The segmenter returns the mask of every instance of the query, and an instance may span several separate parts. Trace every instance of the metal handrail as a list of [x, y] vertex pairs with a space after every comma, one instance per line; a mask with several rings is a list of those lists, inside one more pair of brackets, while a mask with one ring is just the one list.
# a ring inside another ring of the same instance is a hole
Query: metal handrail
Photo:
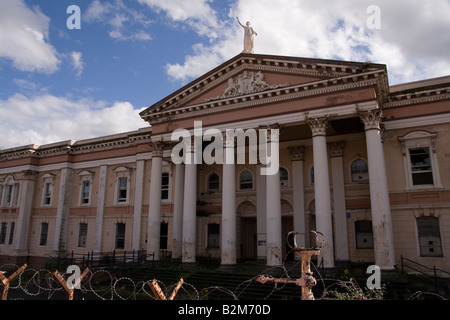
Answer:
[[[435, 285], [437, 285], [438, 279], [437, 272], [440, 272], [446, 274], [450, 277], [450, 272], [435, 267], [434, 265], [432, 268], [407, 258], [403, 257], [403, 255], [401, 255], [401, 264], [402, 272], [404, 272], [405, 267], [406, 267], [413, 270], [418, 272], [425, 276], [429, 277], [433, 277]], [[433, 276], [431, 276], [423, 271], [419, 269], [418, 270], [416, 266], [418, 266], [429, 271], [433, 271]], [[415, 265], [413, 266], [405, 264], [404, 261], [410, 262], [411, 263]]]

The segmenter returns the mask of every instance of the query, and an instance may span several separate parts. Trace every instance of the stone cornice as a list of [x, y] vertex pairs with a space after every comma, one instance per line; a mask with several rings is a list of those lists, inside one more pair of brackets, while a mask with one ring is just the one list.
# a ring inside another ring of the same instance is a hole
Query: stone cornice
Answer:
[[55, 156], [81, 154], [95, 152], [112, 150], [131, 147], [141, 144], [148, 144], [151, 140], [151, 130], [143, 130], [142, 132], [138, 131], [129, 133], [107, 137], [101, 137], [89, 140], [81, 141], [77, 142], [73, 141], [66, 141], [42, 146], [32, 145], [16, 148], [3, 150], [0, 154], [0, 161], [6, 161], [27, 158], [43, 158]]
[[450, 100], [450, 87], [445, 87], [447, 88], [429, 90], [417, 92], [397, 94], [395, 95], [391, 95], [389, 102], [383, 103], [383, 108], [392, 108], [410, 105], [417, 104], [435, 102], [446, 100]]

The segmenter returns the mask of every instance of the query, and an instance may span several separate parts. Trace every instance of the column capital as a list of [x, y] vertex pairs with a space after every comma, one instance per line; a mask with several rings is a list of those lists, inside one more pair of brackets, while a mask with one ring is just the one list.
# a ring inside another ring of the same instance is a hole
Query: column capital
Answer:
[[333, 157], [342, 157], [343, 155], [343, 151], [345, 144], [346, 143], [342, 141], [340, 142], [336, 142], [330, 143], [328, 144], [328, 148], [330, 152], [330, 156]]
[[236, 137], [233, 130], [232, 132], [224, 131], [223, 133], [222, 131], [223, 143], [223, 148], [233, 148], [235, 147]]
[[293, 147], [289, 147], [288, 149], [290, 153], [292, 162], [293, 161], [304, 161], [305, 146], [295, 146]]
[[308, 118], [307, 116], [306, 120], [310, 127], [312, 132], [313, 137], [316, 136], [326, 136], [326, 132], [328, 127], [328, 117], [326, 116], [320, 116], [322, 117]]
[[382, 120], [384, 117], [383, 113], [381, 109], [372, 109], [374, 110], [360, 111], [358, 113], [362, 122], [364, 123], [366, 131], [375, 129], [376, 130], [381, 130], [382, 122]]
[[[259, 126], [260, 131], [262, 129], [267, 130], [266, 134], [267, 142], [267, 143], [274, 142], [278, 142], [279, 136], [279, 132], [281, 129], [281, 125], [277, 123], [275, 124], [267, 125], [263, 125]], [[276, 130], [278, 131], [278, 135], [272, 135], [272, 130]], [[278, 136], [278, 140], [277, 138]]]
[[155, 157], [162, 157], [163, 155], [164, 143], [160, 141], [153, 141], [149, 143], [152, 149], [152, 156]]

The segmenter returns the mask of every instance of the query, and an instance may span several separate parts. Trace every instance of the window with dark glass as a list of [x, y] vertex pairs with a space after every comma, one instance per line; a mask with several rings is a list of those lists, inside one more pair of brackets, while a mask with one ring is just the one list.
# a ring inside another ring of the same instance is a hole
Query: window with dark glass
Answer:
[[88, 228], [88, 224], [86, 223], [80, 223], [79, 226], [78, 246], [79, 247], [86, 247], [87, 235]]
[[52, 186], [54, 186], [50, 183], [45, 183], [44, 186], [44, 190], [43, 205], [49, 205], [51, 204], [52, 190]]
[[240, 190], [246, 190], [253, 189], [253, 175], [251, 171], [247, 170], [244, 170], [240, 175], [239, 182], [239, 186]]
[[45, 222], [44, 222], [42, 223], [41, 224], [40, 237], [39, 241], [39, 245], [41, 246], [45, 246], [47, 245], [48, 231], [49, 224]]
[[90, 190], [91, 184], [90, 180], [86, 180], [82, 182], [82, 187], [81, 200], [81, 204], [88, 204], [90, 201]]
[[5, 244], [6, 240], [7, 227], [7, 223], [6, 222], [2, 222], [4, 223], [1, 223], [0, 232], [0, 244]]
[[287, 169], [286, 169], [282, 167], [279, 168], [280, 178], [280, 185], [282, 188], [286, 188], [289, 187], [289, 175]]
[[11, 222], [10, 224], [9, 237], [8, 244], [11, 245], [12, 245], [14, 237], [15, 226], [15, 222]]
[[166, 200], [169, 199], [169, 173], [162, 173], [161, 193], [161, 198], [162, 200]]
[[161, 223], [160, 232], [160, 249], [165, 250], [169, 249], [168, 248], [168, 224], [167, 222], [163, 222]]
[[207, 228], [208, 228], [207, 232], [208, 236], [208, 242], [207, 244], [208, 248], [219, 248], [220, 240], [220, 225], [218, 224], [208, 224]]
[[128, 178], [126, 177], [120, 177], [118, 181], [118, 202], [125, 202], [127, 201], [128, 185]]
[[220, 178], [218, 174], [217, 173], [213, 173], [209, 176], [208, 181], [208, 191], [219, 191], [220, 187]]
[[413, 185], [434, 185], [432, 169], [430, 158], [430, 149], [427, 147], [423, 148], [417, 148], [409, 150], [410, 156]]
[[125, 241], [125, 223], [116, 223], [116, 227], [115, 244], [115, 249], [124, 249]]
[[352, 162], [351, 167], [351, 181], [354, 182], [367, 182], [369, 178], [368, 175], [368, 167], [366, 161], [365, 161], [361, 159], [357, 159]]
[[358, 221], [355, 221], [356, 244], [356, 248], [359, 249], [370, 249], [374, 248], [373, 239], [372, 222], [368, 220], [362, 220]]

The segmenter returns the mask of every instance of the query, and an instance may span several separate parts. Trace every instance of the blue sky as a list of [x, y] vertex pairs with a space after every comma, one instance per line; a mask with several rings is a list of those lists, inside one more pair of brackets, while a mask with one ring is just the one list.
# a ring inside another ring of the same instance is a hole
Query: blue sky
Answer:
[[[255, 41], [255, 53], [344, 60], [367, 61], [388, 64], [389, 82], [393, 84], [450, 75], [450, 0], [248, 0], [59, 0], [0, 0], [0, 145], [2, 149], [31, 144], [41, 145], [66, 140], [77, 140], [134, 130], [148, 125], [138, 117], [138, 112], [153, 104], [202, 74], [238, 54], [242, 49], [243, 32], [235, 19], [236, 15], [244, 22], [249, 20], [258, 34]], [[77, 5], [81, 11], [81, 30], [69, 30], [65, 22], [72, 15], [65, 12], [70, 5]], [[374, 14], [366, 10], [374, 4], [380, 9], [380, 29], [368, 28], [367, 21]]]

